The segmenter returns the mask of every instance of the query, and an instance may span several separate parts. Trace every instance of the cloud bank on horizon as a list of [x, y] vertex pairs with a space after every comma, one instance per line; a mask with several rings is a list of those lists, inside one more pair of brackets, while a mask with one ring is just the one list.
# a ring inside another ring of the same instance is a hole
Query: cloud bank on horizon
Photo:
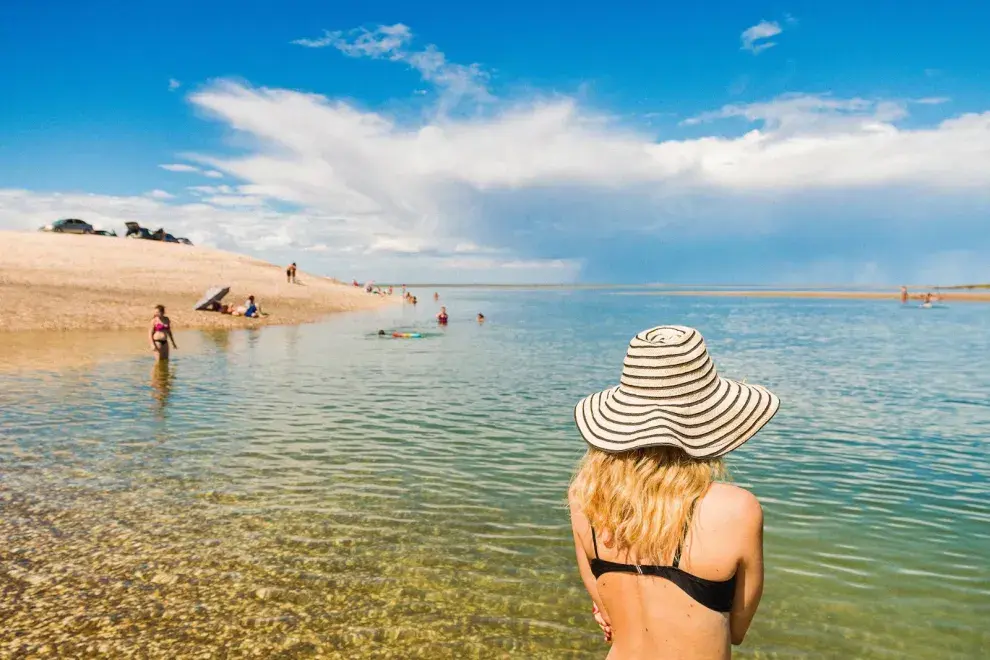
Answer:
[[[174, 182], [138, 196], [0, 190], [0, 227], [31, 229], [60, 215], [78, 215], [105, 226], [135, 219], [146, 225], [165, 226], [200, 243], [249, 251], [272, 258], [324, 263], [327, 273], [384, 279], [469, 281], [682, 280], [749, 278], [772, 266], [774, 281], [889, 282], [904, 276], [959, 280], [990, 279], [990, 270], [976, 252], [944, 247], [936, 237], [983, 227], [990, 204], [990, 112], [960, 114], [924, 126], [912, 120], [912, 108], [948, 103], [946, 98], [838, 98], [826, 93], [789, 93], [763, 102], [726, 105], [685, 119], [673, 130], [697, 135], [653, 135], [570, 96], [538, 92], [522, 98], [500, 96], [491, 87], [492, 75], [480, 65], [452, 63], [434, 44], [417, 49], [411, 28], [397, 24], [298, 38], [295, 47], [331, 50], [349, 58], [380, 60], [410, 68], [433, 93], [427, 111], [413, 118], [372, 110], [341, 98], [226, 79], [213, 80], [186, 96], [194, 108], [237, 136], [238, 151], [187, 153], [159, 166]], [[762, 21], [741, 33], [742, 48], [756, 54], [771, 48], [783, 28], [775, 22]], [[928, 241], [909, 264], [881, 247]], [[647, 275], [656, 256], [680, 265], [678, 274]], [[641, 275], [614, 276], [620, 263], [642, 261]], [[722, 270], [706, 269], [707, 259], [722, 264]], [[849, 243], [864, 246], [859, 250], [842, 250]]]

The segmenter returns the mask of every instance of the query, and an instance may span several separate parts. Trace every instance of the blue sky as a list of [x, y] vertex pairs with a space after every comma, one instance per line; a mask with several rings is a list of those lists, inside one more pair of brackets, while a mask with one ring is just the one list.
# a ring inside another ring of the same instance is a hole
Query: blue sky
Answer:
[[317, 2], [173, 2], [165, 6], [100, 2], [7, 3], [0, 14], [0, 229], [30, 229], [59, 216], [77, 216], [114, 229], [131, 219], [186, 235], [196, 241], [347, 278], [465, 281], [564, 281], [774, 283], [878, 283], [990, 281], [990, 85], [990, 47], [985, 40], [990, 4], [960, 1], [935, 8], [917, 3], [708, 3], [607, 7], [588, 3], [503, 3], [485, 8], [448, 3], [335, 6]]

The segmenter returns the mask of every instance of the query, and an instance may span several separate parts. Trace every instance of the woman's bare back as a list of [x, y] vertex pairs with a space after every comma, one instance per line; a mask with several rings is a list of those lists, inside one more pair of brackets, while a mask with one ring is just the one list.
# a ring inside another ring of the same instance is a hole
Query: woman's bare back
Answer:
[[[587, 587], [591, 580], [604, 615], [611, 627], [613, 645], [608, 657], [612, 660], [647, 658], [710, 659], [731, 657], [731, 643], [740, 643], [756, 609], [762, 589], [762, 511], [755, 497], [743, 488], [715, 483], [698, 503], [688, 532], [681, 547], [679, 569], [696, 578], [721, 583], [736, 576], [731, 613], [723, 613], [705, 606], [667, 578], [619, 572], [606, 572], [596, 579], [591, 574], [590, 561], [596, 554], [590, 523], [579, 511], [573, 521], [579, 564]], [[615, 553], [606, 530], [597, 530], [597, 557], [610, 562], [645, 565], [658, 563], [636, 556], [633, 552]], [[672, 557], [660, 563], [670, 566]]]

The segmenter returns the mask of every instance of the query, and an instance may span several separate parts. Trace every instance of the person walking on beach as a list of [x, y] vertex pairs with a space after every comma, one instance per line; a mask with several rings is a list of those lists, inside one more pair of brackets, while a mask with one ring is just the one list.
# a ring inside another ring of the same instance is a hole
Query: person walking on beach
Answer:
[[287, 283], [296, 283], [296, 275], [297, 267], [295, 261], [287, 268], [286, 273], [287, 279]]
[[172, 347], [178, 349], [172, 334], [170, 320], [165, 314], [165, 307], [158, 304], [155, 308], [155, 315], [152, 321], [149, 336], [152, 350], [155, 353], [156, 361], [164, 361], [169, 359], [169, 341], [171, 341]]
[[725, 473], [721, 457], [746, 442], [773, 417], [779, 408], [779, 398], [764, 388], [719, 377], [699, 331], [685, 326], [660, 326], [639, 333], [630, 341], [618, 386], [582, 399], [575, 408], [575, 422], [588, 448], [569, 489], [572, 528], [580, 576], [593, 601], [592, 612], [612, 648], [608, 659], [672, 658], [689, 659], [730, 658], [732, 645], [741, 644], [757, 611], [763, 591], [763, 513], [757, 498], [745, 489], [718, 481]]

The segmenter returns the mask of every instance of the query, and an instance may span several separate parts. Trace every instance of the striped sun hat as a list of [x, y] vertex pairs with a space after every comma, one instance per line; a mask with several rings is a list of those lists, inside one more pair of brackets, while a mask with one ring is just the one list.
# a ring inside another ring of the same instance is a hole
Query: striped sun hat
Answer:
[[645, 447], [664, 445], [679, 447], [692, 457], [701, 458], [720, 456], [738, 447], [754, 435], [773, 417], [779, 408], [779, 398], [763, 387], [734, 381], [719, 376], [701, 334], [695, 329], [682, 326], [659, 326], [639, 333], [630, 341], [618, 386], [586, 397], [575, 407], [575, 419], [581, 435], [592, 447], [614, 453]]

